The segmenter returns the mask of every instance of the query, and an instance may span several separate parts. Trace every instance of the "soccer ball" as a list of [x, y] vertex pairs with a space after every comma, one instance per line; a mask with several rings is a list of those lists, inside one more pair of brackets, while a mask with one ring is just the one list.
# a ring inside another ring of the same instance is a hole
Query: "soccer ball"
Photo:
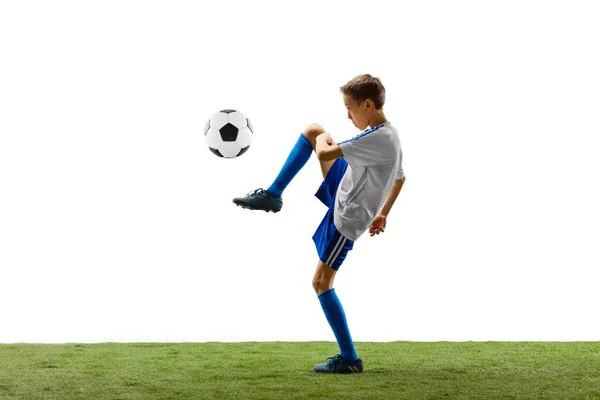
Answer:
[[253, 128], [249, 119], [244, 116], [241, 112], [230, 109], [222, 110], [214, 114], [207, 122], [204, 130], [206, 142], [211, 152], [220, 157], [231, 158], [238, 157], [246, 152], [249, 148], [253, 140]]

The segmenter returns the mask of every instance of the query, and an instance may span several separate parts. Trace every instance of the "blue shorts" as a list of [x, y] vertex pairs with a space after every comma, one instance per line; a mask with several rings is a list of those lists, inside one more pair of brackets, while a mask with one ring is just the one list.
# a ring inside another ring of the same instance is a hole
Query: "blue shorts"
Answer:
[[338, 158], [331, 167], [325, 179], [322, 183], [315, 196], [328, 207], [328, 211], [314, 234], [312, 238], [316, 246], [320, 260], [333, 269], [337, 271], [346, 257], [348, 251], [353, 248], [354, 241], [348, 239], [341, 234], [335, 226], [334, 221], [335, 196], [340, 182], [348, 166], [347, 162], [342, 158]]

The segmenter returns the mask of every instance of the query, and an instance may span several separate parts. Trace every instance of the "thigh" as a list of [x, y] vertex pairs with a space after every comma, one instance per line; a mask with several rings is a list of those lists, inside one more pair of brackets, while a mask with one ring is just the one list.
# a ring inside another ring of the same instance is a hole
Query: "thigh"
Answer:
[[335, 161], [335, 159], [333, 160], [323, 161], [319, 160], [320, 164], [320, 166], [323, 178], [324, 179], [326, 178], [328, 173]]
[[332, 161], [332, 164], [327, 166], [327, 170], [324, 174], [325, 176], [315, 196], [325, 204], [328, 208], [332, 207], [338, 188], [344, 176], [348, 166], [347, 162], [342, 157]]
[[333, 270], [337, 271], [345, 259], [349, 251], [352, 250], [354, 242], [343, 235], [336, 228], [334, 220], [334, 215], [335, 204], [330, 200], [329, 209], [316, 230], [312, 237], [315, 244], [320, 261], [325, 265]]

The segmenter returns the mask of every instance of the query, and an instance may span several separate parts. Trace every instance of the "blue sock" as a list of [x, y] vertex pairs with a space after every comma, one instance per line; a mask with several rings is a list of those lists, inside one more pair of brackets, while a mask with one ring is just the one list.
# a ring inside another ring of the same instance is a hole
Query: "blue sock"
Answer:
[[341, 351], [341, 356], [346, 360], [350, 362], [356, 361], [358, 358], [352, 340], [347, 323], [344, 310], [335, 292], [335, 288], [322, 293], [318, 297], [326, 317], [333, 331]]
[[266, 190], [268, 194], [275, 197], [279, 197], [290, 182], [298, 172], [306, 163], [310, 157], [313, 149], [311, 143], [307, 137], [301, 134], [294, 147], [290, 153], [278, 175], [270, 187]]

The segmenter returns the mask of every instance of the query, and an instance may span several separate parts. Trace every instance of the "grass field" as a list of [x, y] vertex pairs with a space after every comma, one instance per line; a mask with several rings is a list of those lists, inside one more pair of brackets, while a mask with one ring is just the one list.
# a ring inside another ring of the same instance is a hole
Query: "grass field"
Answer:
[[338, 345], [328, 342], [276, 342], [218, 343], [130, 343], [44, 345], [22, 344], [0, 345], [0, 399], [111, 399], [293, 399], [297, 398], [432, 399], [600, 399], [600, 342], [438, 342], [434, 343], [406, 342], [375, 343], [357, 342], [356, 347], [365, 364], [365, 373], [346, 375], [318, 374], [312, 371], [313, 365], [336, 353]]

